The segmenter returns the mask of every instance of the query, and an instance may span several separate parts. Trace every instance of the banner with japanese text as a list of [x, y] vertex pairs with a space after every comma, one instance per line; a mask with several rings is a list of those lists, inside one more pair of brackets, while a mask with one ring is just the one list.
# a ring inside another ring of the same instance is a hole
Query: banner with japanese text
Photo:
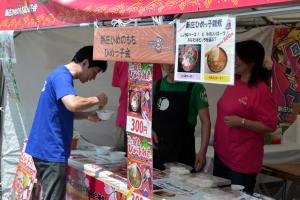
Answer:
[[2, 0], [0, 6], [0, 30], [19, 30], [27, 28], [57, 26], [91, 22], [99, 20], [125, 19], [174, 14], [197, 12], [203, 12], [217, 10], [221, 10], [245, 7], [252, 7], [264, 5], [296, 3], [298, 0], [222, 0], [146, 0], [140, 1], [118, 0], [104, 0], [100, 1], [88, 0], [83, 1], [79, 0]]
[[124, 200], [127, 198], [123, 194], [110, 185], [102, 181], [98, 180], [94, 177], [87, 174], [82, 171], [69, 166], [67, 172], [66, 198], [69, 200], [97, 200], [101, 199], [110, 200]]
[[98, 60], [121, 61], [131, 62], [146, 63], [165, 63], [174, 64], [174, 25], [157, 25], [155, 26], [145, 26], [123, 27], [103, 28], [99, 28], [95, 29], [94, 38], [94, 53], [93, 58]]
[[37, 172], [33, 161], [31, 156], [25, 153], [26, 143], [27, 145], [27, 140], [25, 140], [22, 147], [21, 154], [19, 159], [18, 166], [16, 172], [15, 177], [13, 181], [9, 197], [8, 200], [13, 200], [18, 199], [16, 200], [30, 199]]
[[127, 199], [134, 200], [138, 199], [141, 200], [145, 200], [152, 199], [152, 192], [153, 188], [152, 184], [153, 178], [153, 165], [152, 142], [152, 84], [153, 64], [129, 63], [128, 76], [128, 102], [127, 121], [126, 132], [127, 130], [128, 148], [127, 153], [128, 159], [128, 186], [129, 194]]
[[272, 93], [275, 101], [277, 105], [279, 120], [282, 123], [291, 123], [295, 120], [293, 117], [293, 104], [300, 104], [300, 37], [299, 39], [300, 32], [300, 28], [276, 28], [274, 32], [273, 46], [272, 55], [273, 64], [272, 87]]
[[200, 82], [223, 84], [228, 84], [233, 85], [234, 81], [235, 42], [236, 28], [236, 18], [226, 15], [224, 16], [219, 16], [206, 18], [190, 19], [183, 22], [177, 21], [176, 47], [175, 70], [175, 80], [181, 81]]

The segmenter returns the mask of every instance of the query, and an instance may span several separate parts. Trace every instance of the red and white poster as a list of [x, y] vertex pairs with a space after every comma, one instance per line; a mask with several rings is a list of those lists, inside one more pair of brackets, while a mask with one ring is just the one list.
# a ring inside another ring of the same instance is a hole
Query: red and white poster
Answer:
[[22, 150], [20, 157], [15, 177], [12, 185], [10, 194], [8, 199], [11, 200], [26, 200], [30, 199], [31, 194], [36, 176], [36, 169], [35, 167], [31, 156], [25, 153], [26, 143], [27, 145], [27, 141], [26, 139], [23, 145]]
[[68, 167], [67, 178], [67, 189], [66, 198], [69, 200], [96, 200], [100, 199], [111, 200], [123, 200], [125, 199], [125, 195], [118, 191], [108, 184], [107, 184], [102, 181], [98, 180], [92, 176], [88, 175], [80, 170], [78, 170], [72, 167]]
[[126, 128], [128, 141], [128, 174], [127, 176], [129, 193], [126, 199], [134, 199], [145, 200], [152, 199], [153, 164], [152, 143], [151, 129], [152, 131], [152, 76], [153, 64], [129, 63], [128, 75], [128, 101], [127, 124]]
[[279, 121], [282, 122], [292, 123], [294, 121], [292, 113], [292, 108], [294, 103], [300, 103], [300, 42], [300, 28], [276, 28], [274, 32], [274, 37], [272, 53], [273, 67], [272, 86], [272, 90], [273, 96], [276, 102], [277, 106]]

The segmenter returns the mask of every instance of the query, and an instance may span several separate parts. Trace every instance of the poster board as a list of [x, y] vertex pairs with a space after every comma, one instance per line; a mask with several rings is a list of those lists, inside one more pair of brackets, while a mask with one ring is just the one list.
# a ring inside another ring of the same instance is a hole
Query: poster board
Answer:
[[234, 81], [235, 42], [236, 18], [226, 15], [224, 16], [220, 16], [204, 18], [190, 19], [183, 22], [177, 21], [176, 47], [175, 70], [175, 80], [179, 81], [200, 82], [223, 84], [228, 84], [233, 85]]
[[[300, 104], [300, 41], [299, 37], [300, 33], [300, 27], [296, 28], [276, 28], [274, 31], [272, 55], [273, 66], [272, 87], [272, 94], [274, 98], [277, 108], [279, 118], [279, 122], [284, 123], [292, 123], [295, 119], [293, 116], [293, 105], [296, 105]], [[296, 106], [294, 106], [295, 110]]]

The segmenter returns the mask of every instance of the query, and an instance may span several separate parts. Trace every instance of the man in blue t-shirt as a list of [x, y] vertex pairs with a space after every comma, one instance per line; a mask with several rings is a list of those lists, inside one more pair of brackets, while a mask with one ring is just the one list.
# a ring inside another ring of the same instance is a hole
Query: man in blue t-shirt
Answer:
[[59, 66], [49, 75], [43, 86], [28, 141], [26, 152], [32, 156], [37, 170], [37, 179], [41, 182], [42, 186], [43, 199], [52, 200], [61, 200], [65, 199], [66, 185], [66, 176], [67, 162], [70, 154], [71, 144], [73, 133], [73, 119], [87, 119], [95, 122], [100, 121], [95, 111], [83, 111], [93, 106], [104, 107], [107, 103], [107, 96], [103, 93], [99, 95], [90, 97], [84, 97], [78, 96], [73, 84], [73, 79], [78, 79], [83, 83], [96, 78], [97, 74], [105, 72], [107, 67], [107, 61], [95, 61], [92, 59], [93, 55], [93, 46], [85, 46], [79, 50], [69, 64]]

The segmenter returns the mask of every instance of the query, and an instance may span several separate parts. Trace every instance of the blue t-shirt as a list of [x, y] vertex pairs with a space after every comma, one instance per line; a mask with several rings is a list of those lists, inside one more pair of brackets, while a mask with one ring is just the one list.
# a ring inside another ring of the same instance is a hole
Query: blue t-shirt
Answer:
[[61, 99], [67, 95], [75, 95], [77, 94], [73, 84], [73, 77], [67, 68], [64, 65], [60, 66], [51, 73], [46, 80], [42, 89], [38, 105], [29, 137], [26, 152], [32, 156], [41, 160], [52, 162], [67, 162], [70, 152], [71, 144], [73, 133], [74, 114], [66, 108]]

